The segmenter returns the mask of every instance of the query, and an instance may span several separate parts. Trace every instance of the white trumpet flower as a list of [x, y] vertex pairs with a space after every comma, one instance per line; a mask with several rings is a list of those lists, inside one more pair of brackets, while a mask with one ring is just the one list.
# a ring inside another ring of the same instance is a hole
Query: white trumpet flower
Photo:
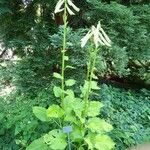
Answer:
[[99, 21], [97, 27], [93, 26], [92, 26], [90, 31], [81, 39], [81, 47], [84, 47], [90, 38], [92, 37], [95, 45], [96, 47], [96, 48], [100, 45], [105, 45], [110, 47], [111, 45], [111, 41], [108, 36], [105, 32], [101, 27], [101, 25]]
[[[72, 1], [70, 0], [66, 0], [67, 2], [67, 4], [66, 8], [69, 14], [71, 15], [75, 15], [74, 12], [68, 7], [72, 7], [75, 11], [79, 12], [80, 9], [74, 5]], [[57, 4], [56, 5], [54, 13], [55, 13], [55, 14], [63, 11], [65, 9], [63, 8], [62, 8], [65, 2], [65, 0], [60, 0], [59, 0]]]

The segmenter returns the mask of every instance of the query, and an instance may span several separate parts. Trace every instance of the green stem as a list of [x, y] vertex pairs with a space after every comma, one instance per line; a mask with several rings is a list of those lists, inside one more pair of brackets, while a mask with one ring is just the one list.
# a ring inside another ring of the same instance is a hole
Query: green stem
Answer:
[[65, 0], [64, 5], [65, 3], [64, 10], [63, 19], [64, 23], [64, 27], [63, 40], [63, 47], [61, 53], [62, 51], [62, 70], [61, 74], [62, 78], [61, 85], [62, 93], [61, 98], [62, 102], [61, 106], [62, 105], [63, 108], [64, 104], [64, 93], [65, 83], [64, 85], [65, 77], [64, 73], [65, 69], [65, 58], [66, 44], [67, 29], [67, 0]]
[[98, 48], [95, 47], [94, 53], [94, 57], [92, 62], [91, 60], [91, 67], [89, 72], [90, 72], [89, 78], [90, 78], [88, 82], [88, 87], [85, 97], [85, 115], [87, 113], [88, 105], [89, 97], [91, 90], [92, 77], [94, 73], [94, 69], [96, 61], [96, 59]]
[[53, 120], [57, 125], [59, 128], [62, 128], [61, 123], [60, 125], [57, 121], [53, 119]]
[[89, 80], [90, 71], [91, 67], [92, 60], [91, 57], [92, 59], [91, 55], [90, 48], [88, 54], [89, 52], [89, 61], [87, 65], [87, 70], [86, 81], [90, 81]]

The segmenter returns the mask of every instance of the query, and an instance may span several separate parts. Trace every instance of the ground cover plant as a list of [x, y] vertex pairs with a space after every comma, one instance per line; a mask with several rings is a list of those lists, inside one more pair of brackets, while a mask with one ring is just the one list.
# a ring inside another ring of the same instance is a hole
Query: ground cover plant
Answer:
[[99, 95], [102, 102], [103, 102], [104, 106], [101, 113], [102, 117], [109, 119], [114, 128], [114, 129], [111, 133], [112, 139], [117, 143], [116, 145], [116, 149], [120, 150], [121, 149], [126, 149], [133, 146], [134, 145], [136, 145], [149, 142], [150, 140], [149, 132], [150, 133], [149, 119], [150, 109], [149, 111], [150, 104], [149, 102], [150, 98], [150, 94], [149, 90], [143, 89], [126, 89], [114, 87], [109, 85], [103, 84], [101, 87], [100, 95]]

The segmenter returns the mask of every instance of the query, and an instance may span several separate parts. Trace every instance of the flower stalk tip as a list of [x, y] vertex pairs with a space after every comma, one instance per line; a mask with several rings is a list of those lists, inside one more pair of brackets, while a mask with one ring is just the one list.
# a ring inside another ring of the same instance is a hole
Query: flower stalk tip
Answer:
[[[71, 15], [75, 15], [75, 14], [70, 7], [74, 8], [72, 9], [74, 10], [78, 12], [79, 12], [80, 9], [76, 6], [74, 4], [72, 1], [73, 0], [66, 0], [67, 4], [66, 3], [66, 8], [69, 14]], [[63, 5], [65, 4], [65, 0], [59, 0], [57, 4], [56, 5], [54, 13], [55, 13], [55, 14], [63, 11], [64, 9]]]
[[97, 25], [97, 27], [93, 26], [91, 28], [88, 32], [81, 40], [81, 47], [83, 48], [91, 37], [93, 37], [93, 41], [96, 47], [96, 48], [100, 45], [111, 47], [111, 41], [108, 36], [102, 28], [100, 22], [100, 20]]

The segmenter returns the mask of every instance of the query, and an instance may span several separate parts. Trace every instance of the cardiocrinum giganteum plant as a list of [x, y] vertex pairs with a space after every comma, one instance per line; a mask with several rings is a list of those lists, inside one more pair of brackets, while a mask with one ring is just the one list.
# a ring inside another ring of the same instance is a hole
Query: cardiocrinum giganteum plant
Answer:
[[50, 121], [54, 123], [58, 127], [52, 130], [40, 138], [32, 142], [25, 150], [63, 150], [67, 149], [72, 150], [109, 150], [113, 149], [115, 144], [107, 134], [107, 133], [111, 131], [113, 127], [103, 119], [99, 118], [100, 110], [103, 106], [101, 102], [90, 99], [90, 95], [95, 91], [100, 89], [96, 83], [97, 77], [94, 73], [96, 59], [99, 48], [100, 45], [111, 46], [111, 41], [107, 35], [101, 27], [100, 21], [97, 26], [98, 27], [92, 26], [88, 33], [81, 39], [81, 47], [84, 47], [88, 41], [92, 45], [88, 52], [89, 56], [89, 59], [87, 63], [87, 76], [84, 85], [80, 87], [81, 95], [77, 97], [71, 87], [76, 84], [76, 80], [72, 79], [65, 79], [65, 68], [73, 69], [73, 67], [64, 65], [69, 58], [66, 53], [67, 51], [66, 47], [67, 25], [67, 15], [74, 15], [72, 8], [75, 12], [80, 10], [76, 7], [71, 0], [59, 0], [57, 4], [55, 9], [55, 13], [63, 11], [63, 19], [64, 23], [63, 40], [61, 52], [62, 58], [61, 74], [57, 73], [54, 73], [54, 77], [60, 80], [61, 86], [54, 86], [53, 91], [55, 96], [60, 102], [58, 105], [54, 104], [50, 105], [48, 109], [41, 107], [37, 106], [33, 107], [33, 112], [37, 118], [43, 121]]

